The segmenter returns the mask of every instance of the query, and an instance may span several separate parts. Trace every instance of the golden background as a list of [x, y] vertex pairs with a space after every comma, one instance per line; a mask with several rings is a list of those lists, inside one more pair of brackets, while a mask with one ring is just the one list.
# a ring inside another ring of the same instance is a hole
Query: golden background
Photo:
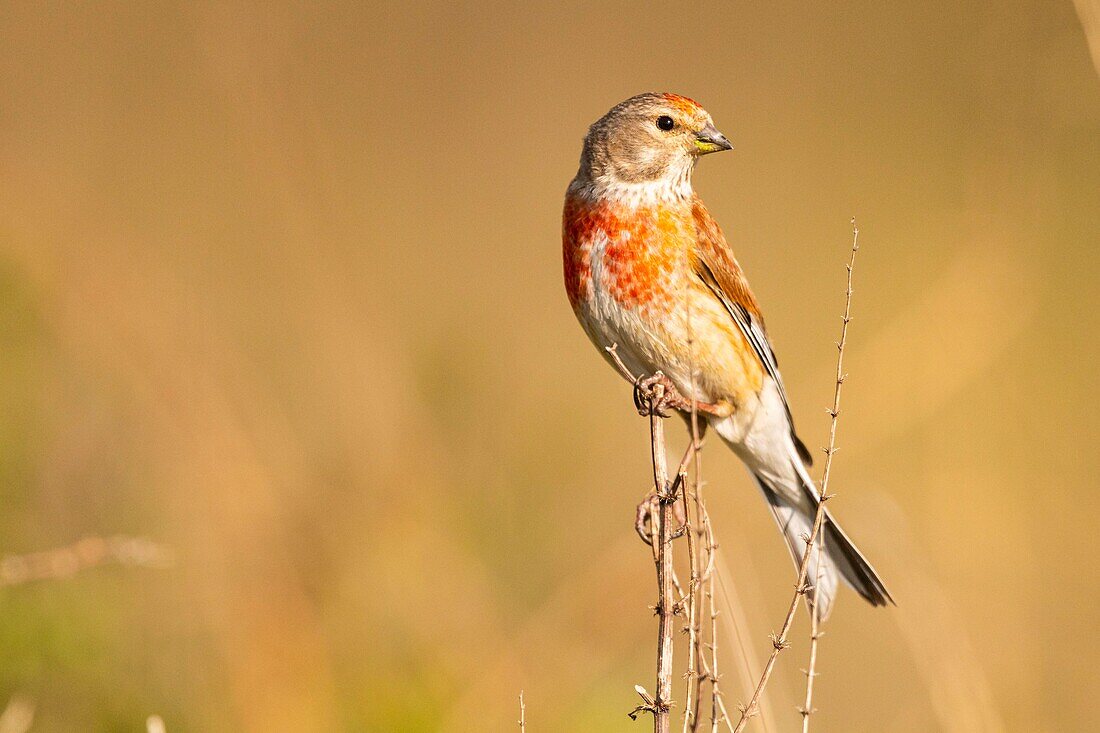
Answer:
[[[524, 688], [530, 732], [648, 730], [628, 720], [636, 682], [653, 689], [653, 563], [629, 526], [649, 478], [646, 423], [632, 413], [629, 389], [598, 357], [574, 321], [560, 283], [560, 206], [586, 127], [616, 101], [644, 90], [674, 90], [701, 101], [737, 149], [702, 161], [695, 180], [763, 300], [802, 435], [812, 447], [825, 441], [851, 215], [862, 229], [832, 506], [888, 581], [899, 607], [876, 611], [844, 592], [823, 641], [814, 731], [1082, 731], [1096, 725], [1100, 672], [1097, 627], [1097, 329], [1100, 325], [1100, 87], [1082, 25], [1097, 7], [1050, 0], [933, 3], [597, 3], [453, 4], [3, 3], [0, 23], [0, 553], [20, 554], [68, 544], [86, 535], [142, 535], [172, 549], [171, 568], [111, 567], [0, 589], [0, 704], [16, 693], [36, 702], [35, 731], [137, 731], [156, 712], [172, 731], [512, 731]], [[787, 605], [794, 571], [767, 511], [735, 457], [712, 443], [704, 465], [731, 598], [720, 634], [729, 705], [748, 699], [745, 664], [758, 665]], [[806, 649], [804, 619], [769, 691], [770, 731], [794, 729]]]

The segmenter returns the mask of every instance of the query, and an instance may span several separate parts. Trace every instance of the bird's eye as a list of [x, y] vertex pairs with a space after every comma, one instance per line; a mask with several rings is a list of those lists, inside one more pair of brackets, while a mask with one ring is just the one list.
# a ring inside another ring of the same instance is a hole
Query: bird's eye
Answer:
[[669, 131], [675, 126], [675, 122], [670, 116], [662, 115], [657, 118], [656, 122], [656, 126], [663, 131]]

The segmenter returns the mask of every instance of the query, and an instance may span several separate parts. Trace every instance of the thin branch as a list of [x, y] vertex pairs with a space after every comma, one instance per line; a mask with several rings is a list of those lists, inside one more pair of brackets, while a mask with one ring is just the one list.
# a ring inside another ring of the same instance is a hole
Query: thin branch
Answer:
[[817, 710], [813, 706], [814, 679], [820, 674], [816, 670], [816, 662], [818, 650], [818, 641], [822, 633], [820, 629], [821, 621], [819, 608], [815, 604], [811, 610], [811, 623], [809, 661], [804, 673], [807, 678], [804, 702], [799, 711], [802, 716], [802, 733], [809, 733], [810, 727], [810, 716]]
[[[802, 727], [803, 733], [810, 733], [810, 716], [817, 710], [813, 706], [813, 695], [815, 683], [815, 679], [819, 674], [816, 669], [819, 641], [824, 634], [821, 628], [822, 621], [819, 606], [815, 603], [810, 606], [810, 634], [809, 657], [807, 668], [803, 671], [807, 678], [804, 702], [799, 711], [802, 716]], [[826, 538], [821, 535], [816, 544], [817, 566], [817, 576], [814, 583], [815, 587], [819, 587], [823, 571], [823, 557]], [[839, 404], [834, 399], [834, 407]]]
[[[688, 646], [688, 664], [685, 676], [685, 711], [683, 719], [682, 733], [693, 733], [697, 730], [699, 706], [701, 701], [701, 678], [698, 671], [701, 652], [701, 641], [698, 609], [700, 576], [696, 534], [692, 520], [692, 507], [688, 501], [688, 493], [685, 486], [681, 491], [682, 505], [687, 539], [689, 574], [689, 584], [686, 599]], [[699, 482], [700, 461], [699, 448], [701, 433], [698, 419], [699, 415], [695, 341], [690, 297], [685, 297], [684, 301], [688, 339], [689, 365], [691, 371], [689, 424], [691, 444], [693, 451], [693, 477], [691, 483], [692, 492], [696, 497], [696, 507]], [[677, 478], [681, 485], [685, 484], [686, 470], [683, 464]]]
[[8, 555], [0, 559], [0, 588], [37, 580], [67, 578], [83, 570], [110, 563], [132, 566], [163, 568], [172, 565], [171, 551], [145, 538], [137, 537], [114, 536], [109, 538], [97, 537], [86, 537], [69, 546], [22, 555]]
[[685, 676], [685, 698], [686, 704], [682, 729], [682, 733], [690, 733], [695, 730], [698, 712], [698, 697], [697, 692], [700, 685], [697, 660], [701, 652], [698, 617], [698, 600], [699, 570], [696, 549], [696, 537], [692, 524], [686, 489], [681, 494], [686, 521], [685, 528], [688, 548], [689, 578], [688, 589], [685, 595], [685, 607], [687, 619], [688, 647], [688, 664]]
[[657, 683], [654, 710], [654, 733], [670, 733], [669, 715], [672, 693], [673, 628], [674, 618], [672, 583], [673, 558], [671, 541], [675, 495], [670, 489], [667, 470], [663, 425], [658, 406], [665, 393], [663, 385], [657, 384], [649, 399], [651, 442], [651, 455], [653, 466], [654, 485], [658, 495], [660, 516], [657, 541], [654, 549], [658, 588], [660, 593], [657, 611], [659, 619], [657, 665]]
[[649, 526], [651, 535], [649, 543], [653, 552], [659, 596], [656, 611], [658, 619], [657, 670], [655, 697], [651, 697], [641, 685], [634, 686], [643, 702], [628, 714], [634, 720], [642, 712], [651, 712], [654, 720], [654, 733], [670, 733], [670, 714], [672, 695], [673, 629], [676, 604], [673, 594], [673, 508], [682, 485], [686, 462], [691, 454], [697, 453], [697, 444], [693, 443], [682, 461], [674, 483], [669, 481], [663, 424], [662, 419], [667, 416], [669, 407], [684, 402], [672, 383], [659, 372], [645, 380], [635, 377], [623, 363], [617, 352], [617, 344], [606, 349], [618, 369], [635, 384], [634, 400], [640, 414], [650, 417], [651, 457], [655, 493], [657, 498], [657, 516], [651, 515]]
[[853, 218], [853, 237], [850, 259], [846, 266], [847, 272], [846, 301], [840, 339], [837, 343], [838, 352], [833, 404], [829, 412], [831, 419], [829, 439], [818, 505], [811, 531], [800, 564], [794, 594], [780, 632], [772, 635], [773, 649], [749, 703], [741, 709], [741, 716], [733, 733], [742, 732], [749, 720], [759, 713], [759, 701], [769, 680], [780, 652], [789, 645], [788, 635], [798, 608], [799, 600], [809, 589], [806, 583], [810, 557], [822, 527], [825, 515], [825, 504], [829, 497], [827, 493], [833, 457], [837, 449], [835, 442], [842, 386], [845, 379], [843, 368], [843, 356], [848, 327], [851, 319], [852, 276], [856, 255], [858, 251], [858, 229]]
[[720, 688], [720, 677], [718, 651], [718, 623], [719, 614], [715, 604], [715, 558], [718, 546], [714, 538], [713, 527], [701, 493], [702, 485], [697, 488], [698, 506], [701, 514], [708, 559], [707, 567], [703, 574], [710, 621], [710, 641], [708, 645], [710, 653], [710, 665], [704, 664], [711, 687], [711, 710], [710, 715], [711, 733], [717, 733], [719, 724], [723, 723], [727, 729], [732, 729]]
[[520, 717], [518, 722], [520, 731], [522, 733], [526, 733], [525, 706], [524, 693], [522, 689], [519, 694]]
[[634, 375], [625, 365], [618, 353], [618, 345], [617, 343], [605, 348], [605, 350], [612, 359], [614, 364], [623, 376], [635, 385], [639, 382], [641, 378]]

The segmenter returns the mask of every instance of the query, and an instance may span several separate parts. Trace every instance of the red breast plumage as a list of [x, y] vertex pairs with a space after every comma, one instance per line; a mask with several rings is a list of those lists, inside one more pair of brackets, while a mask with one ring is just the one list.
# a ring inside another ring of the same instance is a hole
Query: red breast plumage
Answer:
[[[611, 297], [625, 308], [648, 308], [658, 312], [671, 310], [672, 287], [671, 278], [686, 264], [689, 241], [690, 213], [664, 203], [632, 209], [613, 200], [587, 201], [571, 195], [566, 201], [563, 214], [563, 256], [567, 294], [575, 308], [583, 299], [592, 297], [591, 288], [606, 288]], [[601, 241], [607, 242], [600, 253], [605, 277], [598, 283], [592, 282], [593, 258]]]

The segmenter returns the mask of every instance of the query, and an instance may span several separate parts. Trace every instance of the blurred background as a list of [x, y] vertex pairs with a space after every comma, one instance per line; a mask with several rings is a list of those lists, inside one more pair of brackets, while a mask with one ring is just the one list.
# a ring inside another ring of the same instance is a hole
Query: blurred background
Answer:
[[[629, 388], [599, 358], [575, 322], [561, 287], [560, 206], [587, 126], [619, 100], [644, 90], [676, 90], [706, 105], [737, 150], [703, 161], [695, 180], [763, 300], [801, 433], [811, 447], [824, 444], [852, 215], [862, 232], [832, 506], [890, 584], [899, 607], [882, 611], [842, 594], [822, 645], [815, 731], [1079, 731], [1094, 725], [1100, 682], [1096, 553], [1100, 226], [1100, 86], [1086, 26], [1100, 54], [1096, 5], [1063, 1], [641, 4], [601, 2], [426, 4], [422, 3], [2, 3], [0, 36], [0, 554], [21, 555], [114, 535], [146, 538], [172, 553], [170, 567], [106, 565], [0, 588], [0, 698], [35, 702], [34, 731], [136, 731], [156, 712], [171, 731], [512, 731], [524, 689], [529, 731], [649, 730], [627, 719], [637, 682], [653, 689], [653, 563], [631, 528], [634, 506], [648, 488], [647, 425], [632, 412]], [[704, 468], [723, 560], [722, 680], [731, 709], [747, 692], [788, 603], [793, 569], [772, 521], [736, 458], [712, 444]], [[794, 728], [807, 646], [803, 621], [768, 693], [769, 729]]]

